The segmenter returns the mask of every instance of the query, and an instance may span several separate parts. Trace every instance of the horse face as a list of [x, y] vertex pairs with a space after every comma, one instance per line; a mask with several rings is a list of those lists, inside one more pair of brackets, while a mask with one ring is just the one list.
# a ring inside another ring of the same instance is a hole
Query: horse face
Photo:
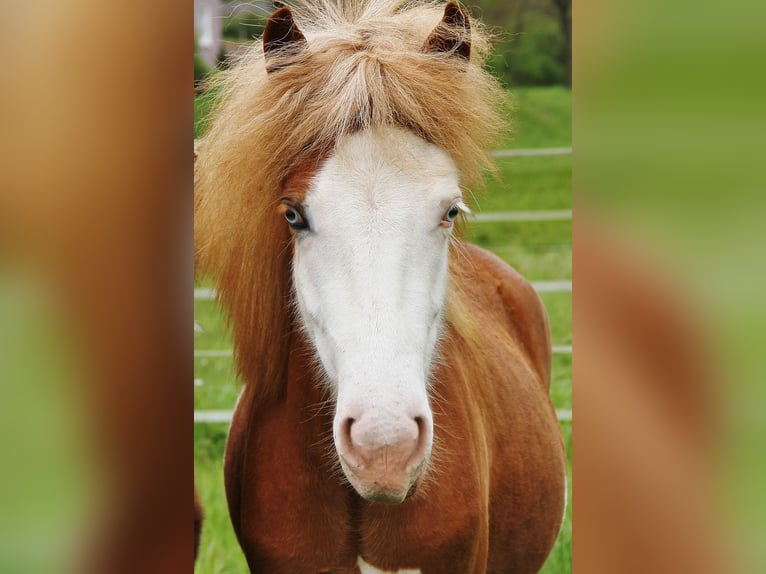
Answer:
[[300, 318], [316, 350], [336, 398], [334, 440], [343, 471], [359, 494], [370, 501], [402, 503], [427, 465], [432, 445], [433, 421], [426, 389], [442, 325], [448, 281], [448, 252], [453, 219], [463, 207], [455, 165], [443, 151], [407, 132], [391, 128], [358, 133], [344, 138], [314, 176], [302, 203], [286, 198], [284, 204], [285, 217], [295, 233], [293, 265], [294, 287]]

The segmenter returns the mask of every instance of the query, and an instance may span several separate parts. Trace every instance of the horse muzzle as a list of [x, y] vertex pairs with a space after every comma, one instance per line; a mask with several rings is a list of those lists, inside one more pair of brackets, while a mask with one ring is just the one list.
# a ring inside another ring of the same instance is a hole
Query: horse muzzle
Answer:
[[336, 423], [336, 446], [344, 473], [358, 494], [369, 501], [390, 504], [400, 504], [405, 500], [426, 466], [432, 443], [432, 425], [430, 416], [423, 415], [402, 418], [384, 423], [373, 413], [365, 413], [358, 418], [346, 416]]

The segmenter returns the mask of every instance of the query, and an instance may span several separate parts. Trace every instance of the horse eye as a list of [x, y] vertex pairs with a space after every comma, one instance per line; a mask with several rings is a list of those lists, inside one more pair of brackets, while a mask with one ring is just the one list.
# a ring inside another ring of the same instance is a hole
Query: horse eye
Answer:
[[299, 207], [291, 203], [285, 203], [285, 207], [284, 216], [288, 224], [295, 230], [304, 230], [308, 228], [308, 224]]
[[460, 210], [457, 205], [453, 205], [447, 212], [444, 217], [444, 221], [451, 223], [455, 221], [459, 214]]
[[300, 217], [296, 210], [290, 208], [286, 210], [285, 215], [286, 220], [291, 224], [294, 224], [298, 222]]

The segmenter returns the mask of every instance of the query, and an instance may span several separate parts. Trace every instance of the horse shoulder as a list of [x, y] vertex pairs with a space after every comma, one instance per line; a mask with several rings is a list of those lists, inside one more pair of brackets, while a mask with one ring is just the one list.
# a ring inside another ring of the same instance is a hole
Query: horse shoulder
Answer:
[[540, 382], [547, 390], [550, 380], [552, 349], [548, 316], [542, 301], [532, 285], [513, 268], [498, 257], [484, 249], [472, 244], [466, 243], [463, 250], [466, 259], [461, 264], [464, 283], [471, 297], [482, 309], [482, 314], [491, 314], [492, 322], [500, 322], [528, 358], [531, 366], [539, 378]]

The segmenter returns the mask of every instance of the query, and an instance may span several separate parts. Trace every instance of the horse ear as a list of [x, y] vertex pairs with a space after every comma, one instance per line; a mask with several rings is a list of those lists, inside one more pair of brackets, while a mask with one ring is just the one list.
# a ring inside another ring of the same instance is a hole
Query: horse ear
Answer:
[[450, 53], [469, 60], [471, 47], [470, 40], [470, 18], [462, 8], [455, 2], [450, 2], [445, 6], [444, 17], [431, 33], [425, 43], [424, 50], [428, 52], [435, 52]]
[[272, 14], [265, 27], [263, 38], [263, 46], [266, 63], [266, 69], [269, 74], [283, 67], [270, 61], [277, 53], [298, 52], [306, 46], [306, 38], [295, 23], [290, 9], [284, 6]]

